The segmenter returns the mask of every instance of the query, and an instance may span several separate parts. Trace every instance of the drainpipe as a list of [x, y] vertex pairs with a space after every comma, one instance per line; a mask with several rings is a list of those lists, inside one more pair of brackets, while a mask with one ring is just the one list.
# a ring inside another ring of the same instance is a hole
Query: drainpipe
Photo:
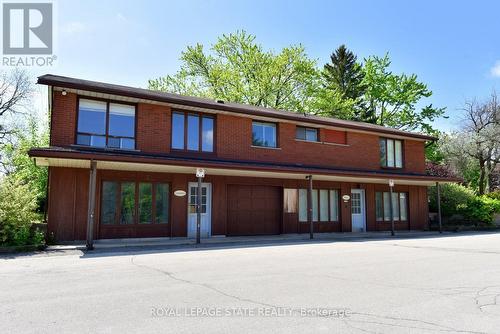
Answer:
[[87, 250], [91, 250], [94, 248], [93, 243], [93, 233], [95, 210], [95, 203], [96, 181], [96, 161], [91, 160], [90, 164], [89, 187], [88, 211], [87, 224], [87, 235], [86, 246]]
[[439, 233], [442, 233], [442, 225], [441, 206], [441, 201], [440, 186], [439, 182], [436, 182], [437, 198], [438, 217], [439, 231]]
[[312, 212], [313, 212], [312, 205], [312, 192], [313, 186], [312, 175], [309, 175], [305, 178], [308, 180], [307, 199], [307, 218], [310, 228], [310, 239], [313, 239], [314, 237]]

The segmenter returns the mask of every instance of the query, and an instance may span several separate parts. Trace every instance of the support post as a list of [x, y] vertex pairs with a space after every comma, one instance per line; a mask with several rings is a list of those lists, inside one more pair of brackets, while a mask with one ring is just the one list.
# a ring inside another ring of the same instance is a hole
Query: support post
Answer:
[[310, 239], [313, 239], [314, 237], [313, 215], [312, 202], [312, 194], [313, 186], [312, 175], [310, 175], [305, 178], [308, 180], [307, 197], [307, 218], [310, 228]]
[[438, 219], [439, 229], [439, 233], [442, 233], [442, 224], [441, 205], [441, 201], [440, 186], [439, 182], [436, 182], [437, 203], [438, 213]]
[[197, 196], [197, 212], [196, 233], [196, 244], [200, 244], [200, 242], [201, 236], [200, 238], [201, 230], [201, 210], [202, 204], [201, 206], [202, 188], [202, 177], [198, 177]]
[[88, 207], [87, 227], [87, 231], [86, 246], [87, 250], [91, 250], [94, 249], [93, 242], [93, 232], [95, 213], [95, 204], [96, 182], [96, 169], [97, 163], [92, 160], [90, 164], [89, 186]]
[[394, 184], [393, 180], [390, 180], [389, 182], [390, 194], [390, 209], [391, 227], [391, 236], [393, 236], [395, 235], [394, 216], [393, 197], [393, 188]]

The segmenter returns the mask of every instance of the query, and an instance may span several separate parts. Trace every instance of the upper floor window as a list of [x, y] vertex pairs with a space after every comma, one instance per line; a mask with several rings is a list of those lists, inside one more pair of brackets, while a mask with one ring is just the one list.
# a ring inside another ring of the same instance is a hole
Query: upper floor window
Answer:
[[252, 124], [252, 145], [257, 146], [276, 148], [277, 146], [277, 139], [276, 124], [272, 123], [259, 122], [255, 121]]
[[296, 129], [296, 139], [317, 142], [318, 140], [318, 129], [314, 128], [310, 128], [297, 126]]
[[77, 134], [76, 144], [97, 147], [106, 147], [126, 149], [135, 149], [135, 115], [136, 111], [135, 106], [126, 104], [113, 103], [105, 101], [92, 100], [88, 99], [79, 99]]
[[382, 167], [399, 168], [403, 168], [403, 154], [402, 150], [403, 144], [401, 140], [390, 139], [386, 138], [381, 138], [379, 142], [380, 146], [380, 161]]
[[178, 112], [172, 112], [172, 149], [192, 151], [213, 152], [214, 124], [214, 118], [210, 116], [190, 113]]

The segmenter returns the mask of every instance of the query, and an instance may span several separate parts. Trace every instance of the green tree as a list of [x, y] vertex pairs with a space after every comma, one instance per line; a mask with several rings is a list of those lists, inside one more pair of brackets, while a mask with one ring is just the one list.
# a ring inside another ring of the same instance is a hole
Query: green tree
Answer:
[[244, 31], [238, 31], [234, 34], [222, 35], [210, 48], [208, 53], [201, 44], [190, 46], [183, 52], [180, 59], [182, 63], [180, 70], [173, 75], [169, 75], [148, 81], [150, 89], [227, 101], [299, 112], [312, 112], [314, 103], [312, 96], [320, 89], [321, 82], [319, 72], [315, 61], [308, 58], [302, 45], [296, 45], [284, 48], [278, 53], [264, 50], [262, 46], [255, 41], [255, 36], [248, 34]]
[[324, 65], [323, 75], [326, 88], [333, 92], [333, 96], [327, 96], [332, 101], [338, 100], [333, 106], [338, 110], [332, 110], [332, 115], [339, 116], [339, 110], [343, 110], [340, 115], [354, 120], [372, 123], [376, 123], [376, 118], [371, 109], [366, 108], [363, 98], [366, 90], [366, 86], [363, 81], [364, 73], [361, 64], [357, 62], [357, 57], [353, 52], [347, 49], [345, 45], [341, 45], [330, 55], [330, 62]]
[[3, 171], [9, 178], [17, 180], [19, 184], [27, 185], [37, 200], [38, 206], [38, 211], [42, 211], [46, 200], [47, 178], [47, 168], [41, 167], [37, 167], [32, 159], [28, 156], [28, 152], [31, 148], [38, 147], [44, 147], [48, 146], [48, 132], [46, 127], [40, 128], [38, 121], [32, 117], [28, 119], [27, 124], [24, 128], [18, 128], [13, 134], [11, 142], [0, 146], [1, 158], [1, 163], [4, 170]]
[[439, 117], [444, 117], [445, 108], [435, 108], [430, 104], [418, 111], [417, 106], [423, 98], [431, 97], [432, 93], [424, 83], [420, 82], [415, 74], [410, 75], [402, 74], [398, 75], [392, 73], [389, 69], [391, 62], [387, 53], [384, 57], [371, 56], [366, 59], [363, 67], [364, 73], [364, 77], [363, 82], [366, 86], [365, 100], [372, 113], [376, 114], [377, 124], [391, 127], [403, 130], [411, 131], [418, 130], [427, 133], [435, 133], [432, 123]]

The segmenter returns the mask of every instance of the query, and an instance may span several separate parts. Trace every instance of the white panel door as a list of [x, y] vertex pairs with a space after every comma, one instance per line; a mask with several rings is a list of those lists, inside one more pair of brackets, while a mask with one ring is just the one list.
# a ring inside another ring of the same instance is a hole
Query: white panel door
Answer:
[[362, 232], [366, 231], [366, 220], [365, 197], [365, 193], [364, 189], [351, 189], [351, 204], [352, 226], [352, 232]]
[[[201, 230], [200, 234], [202, 238], [210, 237], [211, 233], [211, 183], [202, 183], [201, 210]], [[196, 232], [197, 214], [196, 210], [197, 196], [197, 190], [198, 184], [194, 182], [188, 184], [188, 237], [192, 238], [196, 237]]]

